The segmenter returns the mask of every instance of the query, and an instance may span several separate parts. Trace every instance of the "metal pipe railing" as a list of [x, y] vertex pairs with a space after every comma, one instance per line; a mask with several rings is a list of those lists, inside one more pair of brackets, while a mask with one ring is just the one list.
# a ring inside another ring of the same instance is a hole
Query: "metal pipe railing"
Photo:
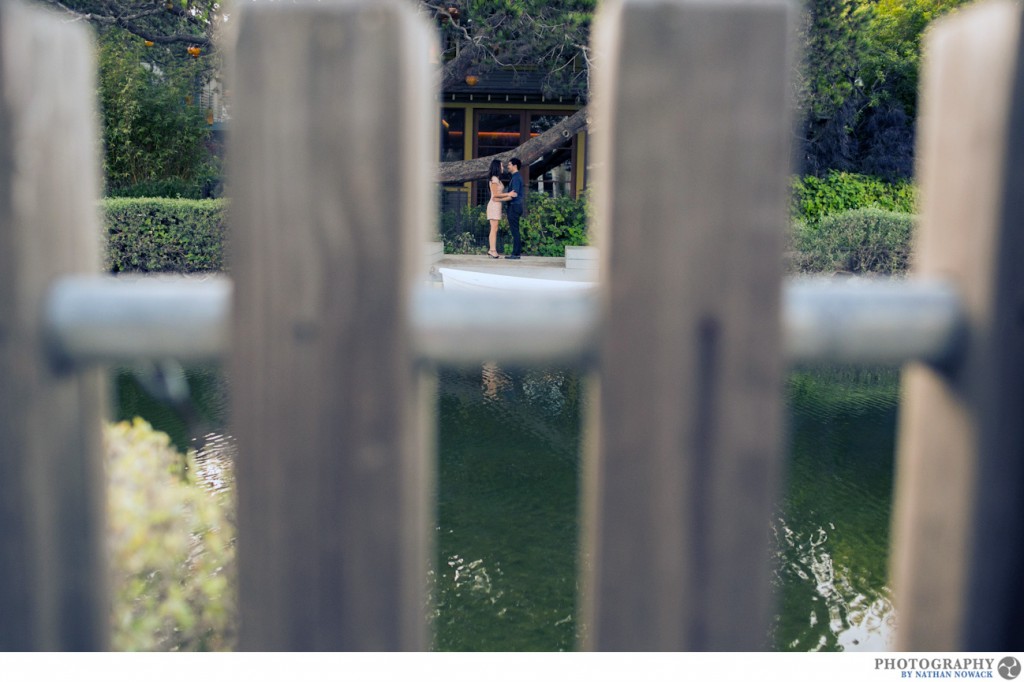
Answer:
[[[79, 364], [171, 358], [183, 361], [202, 361], [222, 357], [228, 352], [231, 281], [220, 275], [202, 279], [153, 277], [149, 278], [76, 277], [59, 280], [50, 293], [46, 314], [47, 336], [56, 362]], [[786, 358], [792, 364], [835, 363], [894, 365], [913, 360], [942, 364], [955, 358], [965, 327], [959, 298], [951, 285], [938, 281], [871, 279], [800, 278], [786, 281], [783, 290], [783, 329]], [[560, 293], [556, 296], [520, 293], [505, 296], [422, 287], [413, 294], [410, 321], [417, 353], [424, 361], [451, 364], [470, 364], [494, 360], [514, 363], [587, 361], [593, 351], [600, 322], [599, 298], [596, 292]]]
[[936, 364], [945, 364], [955, 359], [960, 347], [964, 331], [964, 317], [957, 291], [949, 284], [938, 280], [835, 278], [816, 278], [788, 279], [783, 288], [783, 344], [787, 357], [792, 364], [822, 364], [898, 365], [913, 359]]
[[230, 343], [229, 320], [232, 287], [231, 280], [222, 276], [199, 278], [154, 276], [150, 277], [127, 277], [78, 276], [62, 278], [54, 283], [45, 310], [46, 337], [51, 351], [57, 363], [88, 364], [107, 362], [117, 363], [162, 358], [176, 359], [187, 362], [213, 360], [226, 355]]

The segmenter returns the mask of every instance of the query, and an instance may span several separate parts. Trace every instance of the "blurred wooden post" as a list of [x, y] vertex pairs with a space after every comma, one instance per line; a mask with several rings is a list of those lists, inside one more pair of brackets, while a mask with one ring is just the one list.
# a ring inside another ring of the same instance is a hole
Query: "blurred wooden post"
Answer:
[[42, 312], [46, 294], [56, 276], [99, 272], [101, 239], [96, 202], [99, 195], [94, 60], [86, 30], [14, 2], [0, 3], [0, 650], [96, 650], [108, 647], [107, 577], [103, 565], [103, 481], [99, 450], [102, 397], [101, 379], [97, 372], [61, 373], [48, 359]]
[[596, 88], [595, 153], [600, 172], [594, 183], [602, 261], [604, 338], [600, 341], [600, 387], [586, 463], [583, 632], [584, 648], [603, 650], [742, 650], [766, 648], [771, 612], [769, 539], [780, 467], [783, 363], [779, 314], [790, 136], [787, 81], [793, 8], [788, 2], [666, 2], [611, 2], [601, 8], [595, 53], [603, 59]]
[[963, 357], [955, 367], [937, 368], [914, 364], [905, 371], [901, 413], [891, 573], [898, 616], [897, 649], [917, 651], [1012, 651], [1024, 644], [1024, 592], [1020, 588], [1024, 567], [1024, 250], [1024, 58], [1021, 39], [1021, 7], [1015, 2], [994, 2], [965, 9], [935, 26], [926, 43], [919, 128], [918, 175], [921, 186], [921, 225], [916, 251], [916, 275], [951, 278], [963, 296], [967, 319]]
[[255, 3], [241, 11], [235, 62], [236, 109], [230, 151], [232, 175], [231, 268], [236, 283], [231, 373], [234, 428], [242, 455], [237, 462], [240, 626], [240, 647], [246, 650], [386, 650], [425, 649], [430, 480], [426, 438], [420, 437], [419, 390], [410, 337], [409, 293], [434, 212], [431, 184], [436, 127], [435, 79], [429, 59], [429, 32], [404, 2]]

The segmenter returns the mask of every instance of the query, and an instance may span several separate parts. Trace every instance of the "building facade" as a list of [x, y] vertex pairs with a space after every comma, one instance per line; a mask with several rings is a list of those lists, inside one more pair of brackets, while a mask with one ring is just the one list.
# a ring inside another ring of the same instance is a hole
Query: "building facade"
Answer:
[[[541, 134], [585, 106], [582, 102], [570, 99], [545, 97], [540, 90], [540, 79], [531, 71], [506, 69], [478, 77], [470, 76], [465, 84], [445, 91], [440, 97], [440, 161], [457, 161], [474, 159], [511, 151], [531, 138]], [[561, 146], [521, 170], [528, 192], [542, 192], [550, 196], [578, 197], [587, 185], [586, 169], [587, 135], [583, 131], [569, 139]], [[447, 183], [443, 186], [442, 209], [448, 209], [460, 205], [479, 205], [487, 202], [489, 195], [486, 180], [464, 183]]]

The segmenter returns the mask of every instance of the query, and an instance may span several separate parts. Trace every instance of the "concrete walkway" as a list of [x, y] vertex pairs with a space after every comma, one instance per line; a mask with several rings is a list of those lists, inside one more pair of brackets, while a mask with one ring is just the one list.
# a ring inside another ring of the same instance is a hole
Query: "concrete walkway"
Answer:
[[566, 259], [562, 257], [523, 256], [520, 260], [493, 259], [485, 254], [475, 255], [458, 255], [446, 254], [432, 264], [430, 270], [430, 280], [440, 282], [441, 278], [439, 268], [446, 268], [500, 275], [571, 281], [597, 281], [596, 270], [592, 268], [566, 268]]

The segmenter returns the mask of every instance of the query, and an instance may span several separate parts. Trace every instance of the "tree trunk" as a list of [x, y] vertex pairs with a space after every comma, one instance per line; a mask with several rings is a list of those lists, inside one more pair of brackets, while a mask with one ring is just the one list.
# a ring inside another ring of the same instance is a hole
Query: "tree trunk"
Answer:
[[437, 181], [446, 183], [451, 182], [465, 182], [487, 178], [490, 162], [494, 159], [505, 161], [513, 157], [519, 158], [525, 167], [561, 145], [580, 131], [587, 130], [590, 123], [588, 108], [584, 107], [547, 131], [510, 151], [499, 154], [465, 161], [443, 162], [438, 165]]

